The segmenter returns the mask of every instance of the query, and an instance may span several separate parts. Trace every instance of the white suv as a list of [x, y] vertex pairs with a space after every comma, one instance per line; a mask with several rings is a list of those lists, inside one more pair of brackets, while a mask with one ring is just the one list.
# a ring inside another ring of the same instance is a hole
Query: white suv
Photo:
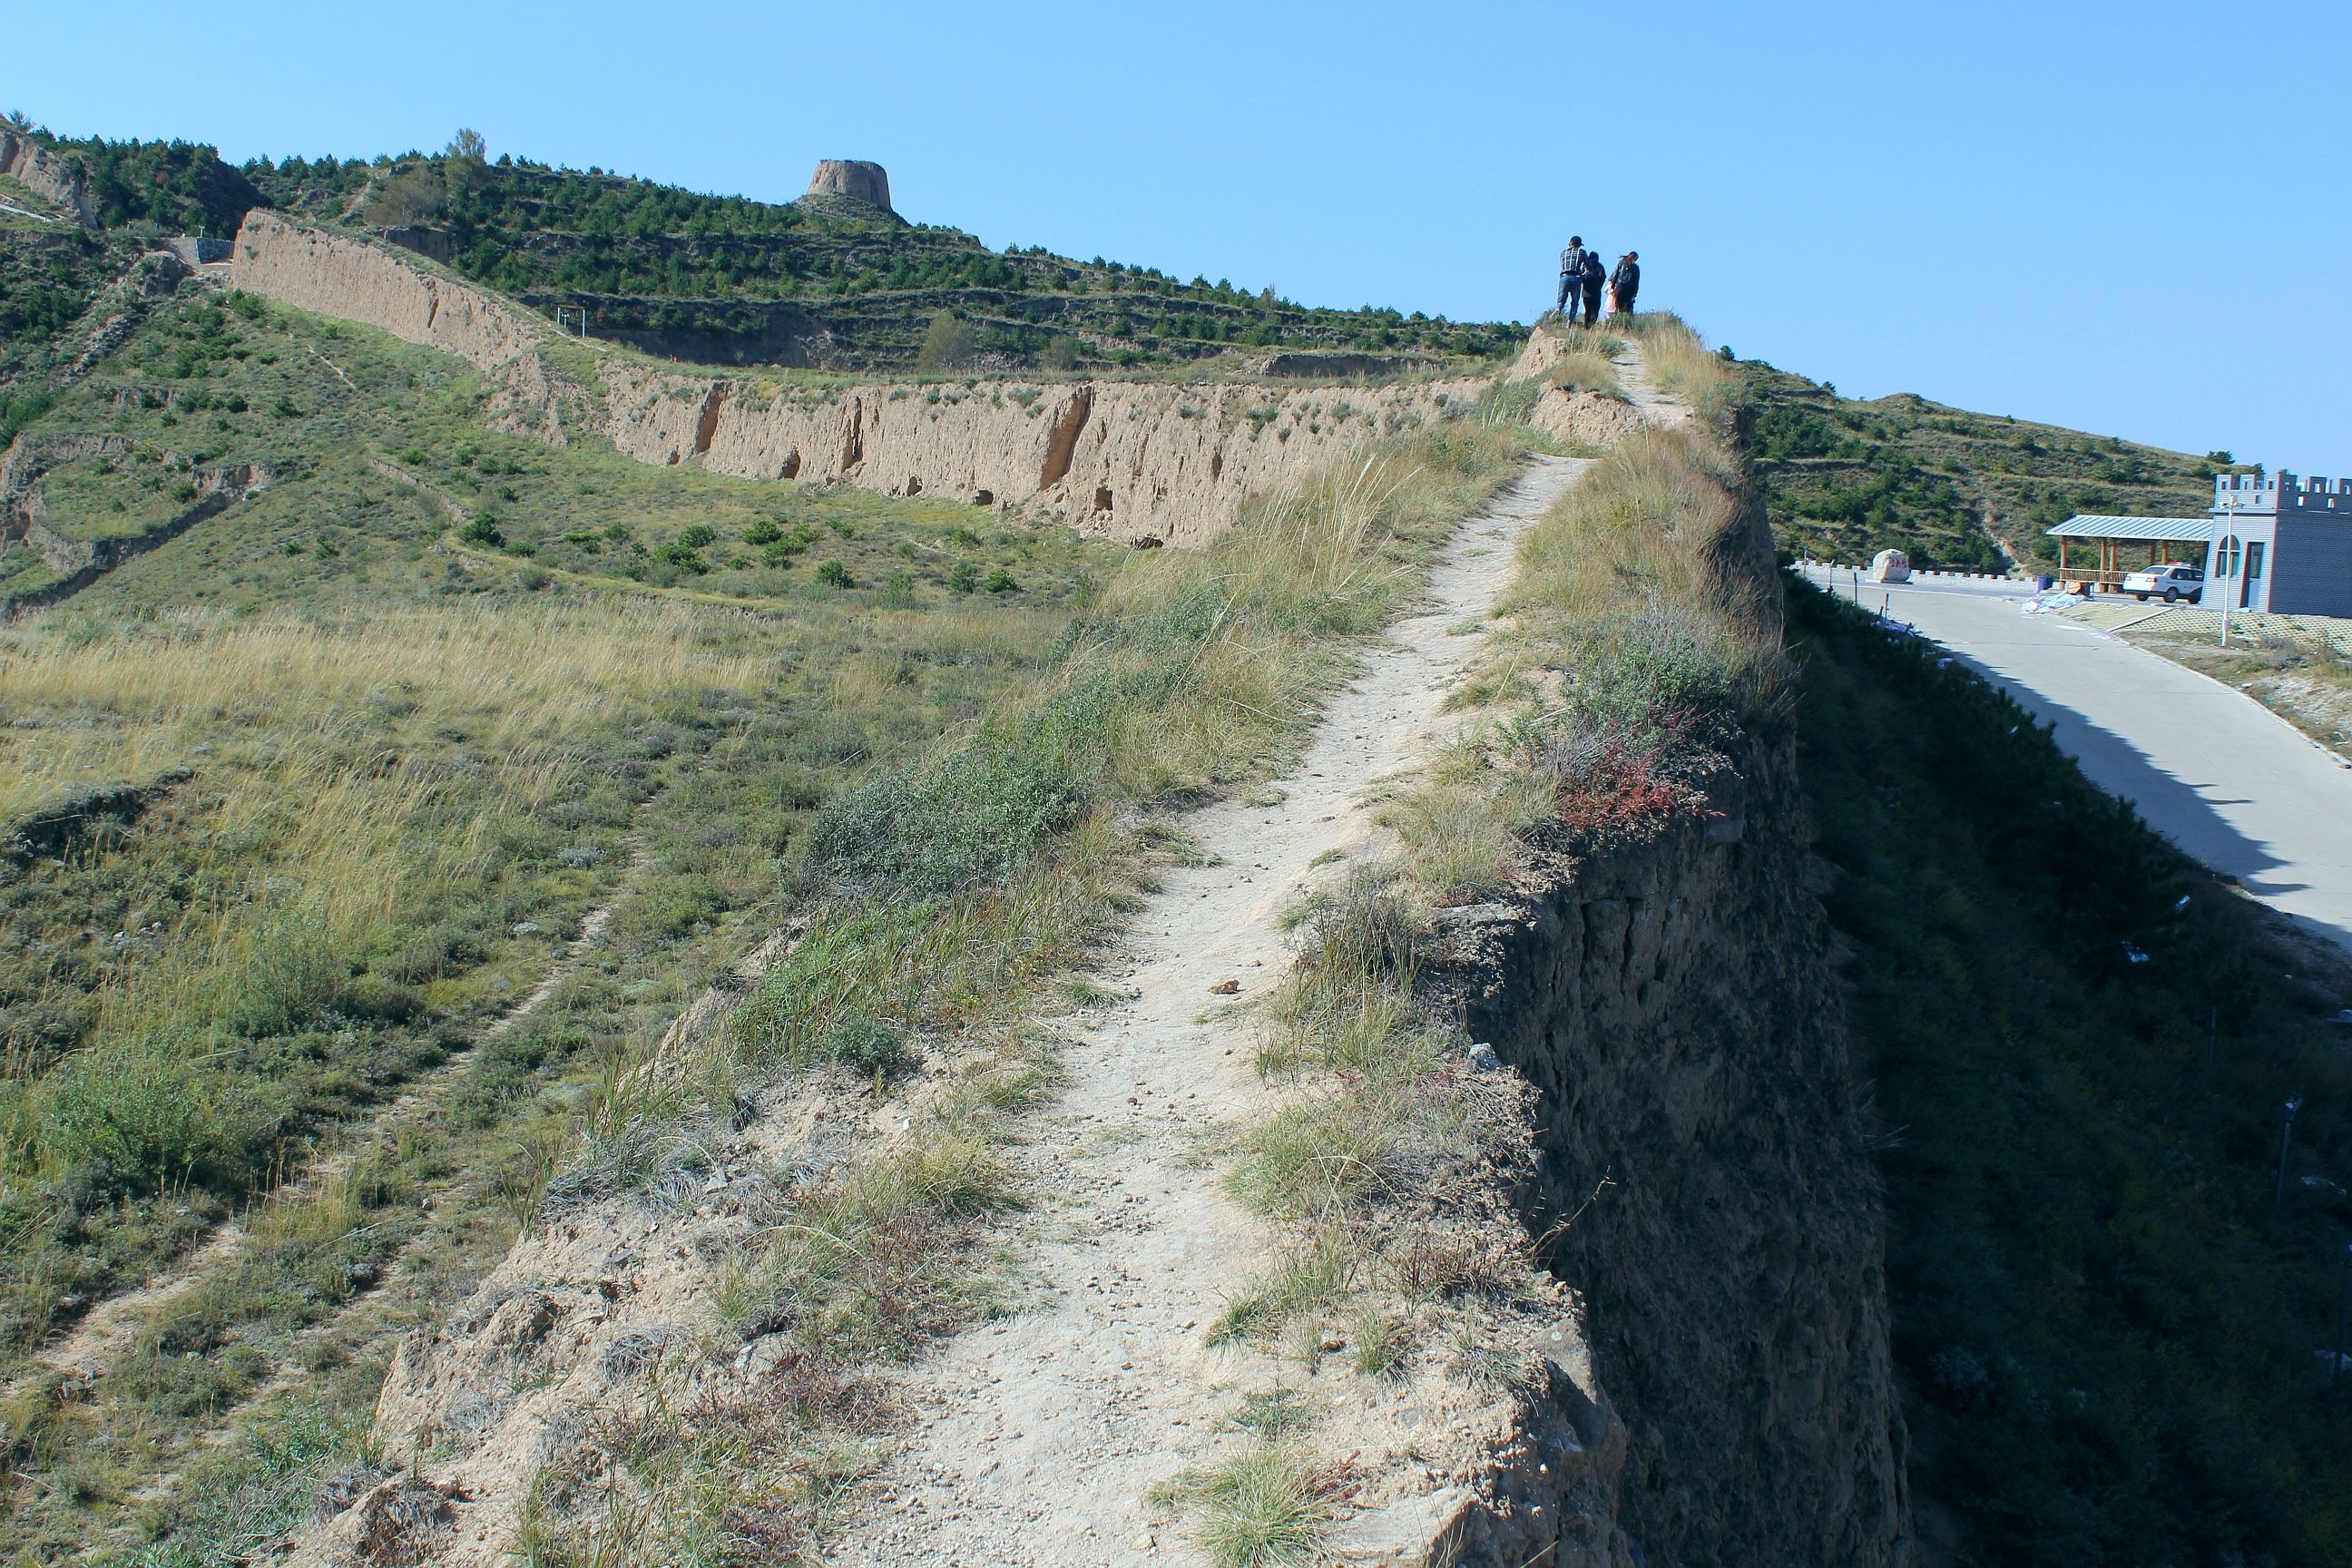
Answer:
[[2201, 567], [2182, 563], [2168, 563], [2129, 574], [2124, 578], [2123, 590], [2144, 603], [2153, 595], [2161, 597], [2168, 604], [2184, 598], [2193, 604], [2200, 601], [2204, 584], [2204, 575]]

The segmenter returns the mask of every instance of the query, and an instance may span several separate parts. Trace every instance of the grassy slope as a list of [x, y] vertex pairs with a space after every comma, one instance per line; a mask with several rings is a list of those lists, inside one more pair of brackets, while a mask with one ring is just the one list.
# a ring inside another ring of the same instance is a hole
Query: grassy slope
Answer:
[[[273, 1399], [337, 1406], [370, 1399], [387, 1339], [496, 1258], [570, 1116], [614, 1062], [636, 1051], [774, 915], [778, 867], [813, 811], [875, 757], [910, 755], [1037, 676], [1113, 552], [1058, 531], [972, 530], [967, 508], [746, 482], [631, 463], [592, 445], [558, 452], [483, 430], [477, 379], [431, 352], [254, 301], [184, 300], [160, 310], [116, 356], [33, 421], [32, 433], [112, 430], [133, 441], [131, 458], [76, 465], [51, 500], [50, 523], [76, 534], [147, 518], [185, 459], [268, 462], [279, 484], [108, 577], [62, 609], [0, 632], [0, 823], [98, 784], [144, 784], [177, 766], [193, 772], [141, 818], [0, 876], [0, 1379], [92, 1299], [165, 1263], [209, 1222], [236, 1211], [257, 1241], [238, 1264], [142, 1324], [101, 1384], [61, 1400], [45, 1373], [0, 1412], [6, 1470], [0, 1560], [174, 1516], [169, 1495], [132, 1495], [290, 1363], [317, 1380]], [[444, 511], [367, 468], [370, 454], [392, 454], [541, 556], [453, 548]], [[270, 1197], [314, 1144], [350, 1152], [345, 1176]], [[561, 984], [527, 1024], [479, 1047], [484, 1025], [553, 971]], [[560, 945], [592, 905], [613, 910], [603, 942], [568, 961]], [[373, 1121], [406, 1084], [423, 1083], [429, 1113], [380, 1128]], [[742, 541], [761, 521], [811, 543], [778, 560]], [[996, 595], [949, 586], [957, 564], [1018, 582]], [[598, 591], [541, 563], [644, 578]], [[811, 558], [839, 560], [857, 587], [820, 583]]]
[[[1345, 668], [1339, 647], [1408, 592], [1432, 531], [1487, 486], [1512, 447], [1501, 432], [1421, 440], [1380, 470], [1383, 500], [1311, 491], [1263, 514], [1255, 555], [1145, 562], [1143, 577], [1098, 599], [1093, 586], [1122, 552], [944, 503], [768, 485], [629, 463], [593, 442], [559, 452], [485, 430], [478, 379], [433, 353], [245, 297], [192, 296], [163, 306], [87, 380], [24, 411], [30, 436], [111, 431], [130, 452], [60, 469], [47, 521], [68, 537], [132, 531], [171, 512], [194, 465], [262, 462], [278, 482], [0, 640], [0, 820], [24, 821], [97, 784], [142, 784], [192, 770], [134, 823], [105, 823], [0, 883], [3, 1165], [0, 1169], [0, 1328], [5, 1328], [0, 1550], [42, 1559], [68, 1544], [168, 1534], [159, 1562], [207, 1562], [282, 1528], [354, 1443], [393, 1337], [470, 1286], [535, 1207], [583, 1114], [595, 1128], [637, 1102], [617, 1086], [680, 1007], [809, 885], [780, 879], [812, 814], [875, 758], [910, 758], [981, 714], [1025, 709], [1046, 671], [1085, 722], [1076, 801], [1158, 800], [1252, 773], [1307, 714], [1303, 693]], [[1134, 868], [1090, 808], [1040, 881], [1002, 889], [994, 859], [971, 898], [891, 903], [880, 927], [852, 923], [847, 965], [871, 939], [909, 981], [908, 1023], [965, 1005], [994, 1037]], [[33, 1366], [31, 1349], [233, 1214], [250, 1242], [141, 1319], [88, 1385]], [[914, 806], [955, 817], [1034, 781], [987, 765], [976, 789]], [[487, 1036], [488, 1022], [544, 977], [554, 989], [520, 1028]], [[561, 942], [591, 907], [612, 910], [604, 938], [574, 955]], [[1181, 691], [1150, 675], [1179, 645], [1197, 679]], [[1141, 680], [1154, 695], [1107, 724], [1098, 703]], [[1007, 841], [994, 820], [950, 837], [994, 853]], [[998, 964], [958, 991], [974, 952]], [[1087, 638], [1063, 634], [1093, 604]]]
[[[1003, 568], [1025, 587], [1057, 593], [1073, 585], [1070, 565], [1037, 556], [1040, 537], [950, 502], [898, 502], [850, 491], [823, 495], [683, 470], [655, 472], [593, 442], [560, 452], [483, 428], [479, 379], [431, 351], [251, 299], [201, 295], [163, 308], [125, 347], [26, 426], [30, 434], [107, 430], [135, 444], [130, 458], [76, 465], [52, 497], [50, 526], [68, 535], [116, 531], [121, 520], [170, 512], [170, 492], [188, 463], [261, 462], [280, 476], [278, 487], [243, 504], [233, 527], [201, 530], [167, 562], [132, 566], [91, 603], [147, 602], [168, 574], [167, 599], [238, 608], [352, 591], [405, 599], [457, 586], [506, 587], [531, 564], [784, 603], [835, 599], [813, 568], [837, 559], [856, 585], [885, 590], [901, 608], [939, 598], [961, 563], [986, 578]], [[373, 456], [435, 487], [504, 543], [466, 557], [435, 548], [452, 523], [419, 488], [392, 482], [368, 464]], [[709, 531], [707, 542], [684, 542], [694, 528]]]
[[[2326, 1022], [2352, 980], [2342, 962], [2281, 942], [2268, 920], [2159, 842], [2093, 788], [2015, 707], [1919, 647], [1890, 642], [1834, 601], [1792, 587], [1791, 637], [1805, 668], [1799, 714], [1822, 856], [1835, 869], [1826, 902], [1843, 942], [1854, 1025], [1874, 1067], [1886, 1133], [1890, 1283], [1925, 1537], [1945, 1562], [2340, 1563], [2352, 1550], [2351, 1405], [2321, 1382], [2348, 1222], [2340, 1181], [2352, 1149], [2339, 1028]], [[2303, 1092], [2291, 1175], [2286, 1205], [2272, 1208], [2281, 1100]], [[2217, 1064], [2205, 1066], [2207, 1009], [2221, 1017]]]
[[1766, 365], [1750, 364], [1748, 395], [1758, 411], [1750, 446], [1778, 540], [1799, 555], [1863, 563], [1883, 547], [1904, 549], [1916, 565], [1997, 571], [2000, 547], [2029, 566], [2055, 565], [2055, 549], [2042, 530], [2077, 512], [2200, 517], [2210, 503], [2211, 463], [2186, 455], [2059, 427], [1956, 409], [1906, 394], [1868, 401], [1840, 398], [1831, 387]]

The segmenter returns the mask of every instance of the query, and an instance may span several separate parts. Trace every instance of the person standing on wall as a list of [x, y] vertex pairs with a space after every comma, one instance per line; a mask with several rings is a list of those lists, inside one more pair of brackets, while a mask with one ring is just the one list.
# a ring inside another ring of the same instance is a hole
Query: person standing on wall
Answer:
[[1560, 253], [1559, 294], [1555, 308], [1568, 325], [1575, 324], [1577, 298], [1583, 271], [1591, 257], [1579, 236], [1572, 236], [1569, 247]]
[[1594, 324], [1601, 315], [1606, 270], [1597, 251], [1586, 250], [1582, 264], [1581, 289], [1584, 324], [1589, 327]]
[[1622, 257], [1609, 280], [1614, 313], [1631, 315], [1634, 311], [1640, 279], [1637, 252], [1630, 251]]

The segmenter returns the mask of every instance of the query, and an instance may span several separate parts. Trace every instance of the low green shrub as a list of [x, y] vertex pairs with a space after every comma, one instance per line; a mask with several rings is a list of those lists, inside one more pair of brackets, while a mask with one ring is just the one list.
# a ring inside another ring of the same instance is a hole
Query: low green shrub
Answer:
[[924, 765], [887, 770], [828, 805], [808, 836], [807, 864], [841, 881], [892, 888], [917, 898], [942, 895], [1024, 864], [1045, 838], [1075, 818], [1085, 803], [1088, 772], [1086, 760], [1059, 746], [1021, 743], [1029, 737], [982, 736]]
[[907, 1052], [903, 1033], [884, 1021], [868, 1016], [855, 1016], [836, 1023], [827, 1035], [826, 1056], [835, 1063], [863, 1076], [887, 1073], [906, 1061]]
[[132, 1047], [86, 1050], [70, 1058], [40, 1086], [47, 1152], [76, 1179], [102, 1193], [157, 1193], [186, 1184], [233, 1194], [252, 1185], [271, 1163], [286, 1112], [257, 1080], [192, 1064], [200, 1048], [178, 1038], [155, 1038]]

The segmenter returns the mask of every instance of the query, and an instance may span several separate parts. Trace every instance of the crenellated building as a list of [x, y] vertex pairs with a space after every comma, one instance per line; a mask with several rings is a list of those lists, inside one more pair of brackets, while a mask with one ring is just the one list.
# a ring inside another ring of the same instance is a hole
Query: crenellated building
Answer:
[[[2216, 588], [2227, 587], [2231, 607], [2283, 614], [2352, 616], [2352, 480], [2301, 476], [2282, 469], [2275, 474], [2235, 473], [2216, 475], [2211, 538], [2206, 563], [2208, 582]], [[2209, 592], [2209, 606], [2217, 606], [2218, 595]]]
[[2062, 575], [2074, 579], [2067, 547], [2081, 544], [2095, 551], [2095, 567], [2080, 580], [2085, 584], [2112, 592], [2138, 563], [2124, 559], [2145, 550], [2149, 566], [2168, 560], [2203, 561], [2206, 586], [2202, 605], [2281, 614], [2352, 616], [2352, 479], [2332, 479], [2282, 471], [2273, 475], [2258, 471], [2217, 474], [2212, 506], [2205, 519], [2079, 515], [2046, 531], [2060, 542]]

